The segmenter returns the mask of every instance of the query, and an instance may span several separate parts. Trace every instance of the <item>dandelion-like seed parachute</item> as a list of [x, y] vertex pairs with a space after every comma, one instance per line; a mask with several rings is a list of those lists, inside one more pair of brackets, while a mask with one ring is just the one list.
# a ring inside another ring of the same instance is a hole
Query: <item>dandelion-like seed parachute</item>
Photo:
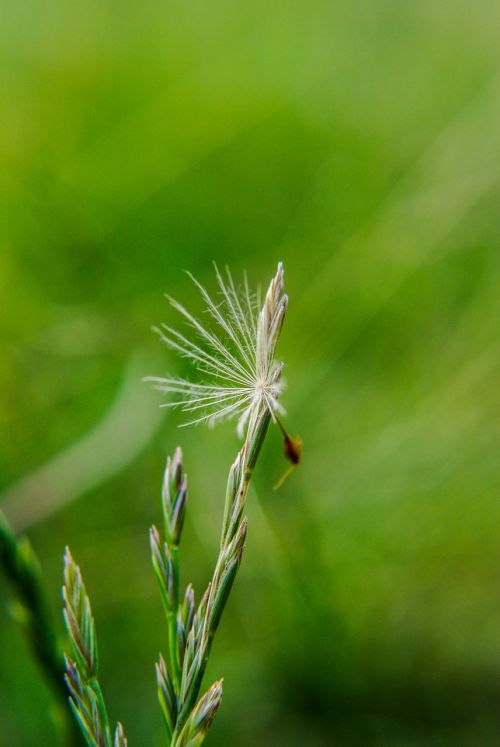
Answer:
[[281, 374], [283, 363], [275, 361], [275, 352], [287, 306], [288, 299], [284, 291], [284, 268], [279, 262], [277, 271], [270, 284], [262, 308], [256, 294], [252, 293], [245, 276], [242, 286], [237, 286], [227, 268], [224, 275], [215, 267], [220, 299], [215, 300], [195, 278], [191, 276], [206, 304], [213, 328], [208, 328], [174, 299], [169, 298], [172, 305], [183, 317], [193, 334], [189, 337], [164, 324], [156, 330], [169, 347], [192, 361], [208, 380], [198, 383], [175, 377], [147, 377], [161, 391], [175, 395], [175, 399], [162, 405], [166, 407], [178, 407], [191, 416], [184, 425], [206, 422], [210, 425], [227, 418], [237, 419], [237, 433], [242, 436], [249, 421], [267, 409], [275, 420], [278, 413], [284, 412], [279, 400], [283, 385]]

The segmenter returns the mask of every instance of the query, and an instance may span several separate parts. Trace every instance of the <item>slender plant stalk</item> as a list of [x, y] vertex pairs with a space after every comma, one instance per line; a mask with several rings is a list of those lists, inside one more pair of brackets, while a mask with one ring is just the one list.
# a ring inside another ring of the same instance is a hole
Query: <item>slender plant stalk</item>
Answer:
[[74, 721], [69, 706], [64, 678], [64, 656], [54, 628], [54, 623], [45, 594], [39, 561], [28, 539], [24, 536], [17, 538], [14, 534], [5, 517], [0, 510], [0, 566], [14, 591], [16, 602], [11, 608], [14, 616], [25, 632], [34, 656], [45, 678], [58, 700], [59, 706], [58, 710], [64, 714], [64, 729], [68, 744], [74, 747], [81, 747], [83, 741]]

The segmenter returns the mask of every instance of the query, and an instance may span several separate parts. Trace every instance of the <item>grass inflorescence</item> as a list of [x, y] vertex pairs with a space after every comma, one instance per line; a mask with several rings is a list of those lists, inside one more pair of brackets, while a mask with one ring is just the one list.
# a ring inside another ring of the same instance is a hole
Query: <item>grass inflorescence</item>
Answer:
[[[245, 279], [242, 291], [238, 290], [228, 271], [226, 283], [216, 271], [223, 302], [218, 305], [198, 283], [209, 312], [219, 329], [219, 334], [206, 329], [179, 304], [173, 302], [210, 351], [168, 327], [167, 343], [215, 379], [213, 384], [196, 384], [176, 378], [153, 379], [158, 388], [182, 397], [175, 403], [190, 413], [196, 412], [196, 421], [216, 422], [225, 417], [237, 417], [237, 431], [245, 437], [229, 472], [218, 556], [209, 582], [197, 605], [193, 586], [189, 583], [183, 591], [180, 582], [180, 546], [187, 506], [188, 483], [180, 447], [167, 460], [161, 493], [162, 529], [150, 527], [150, 542], [152, 566], [158, 583], [168, 631], [168, 649], [165, 655], [160, 654], [156, 666], [157, 691], [169, 747], [196, 747], [203, 742], [222, 700], [223, 681], [219, 679], [200, 695], [213, 641], [242, 559], [247, 535], [246, 500], [253, 472], [271, 421], [279, 421], [282, 364], [275, 361], [275, 351], [287, 305], [287, 298], [283, 291], [283, 269], [280, 263], [259, 311]], [[120, 722], [116, 727], [113, 741], [110, 723], [99, 682], [96, 633], [90, 602], [78, 567], [67, 548], [65, 557], [64, 616], [72, 647], [72, 655], [66, 658], [66, 677], [72, 708], [89, 747], [126, 747], [127, 741]]]

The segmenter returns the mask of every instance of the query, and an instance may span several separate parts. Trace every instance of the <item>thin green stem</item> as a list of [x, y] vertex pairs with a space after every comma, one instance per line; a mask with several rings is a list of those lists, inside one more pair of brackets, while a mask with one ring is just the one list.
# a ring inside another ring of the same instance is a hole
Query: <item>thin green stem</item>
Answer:
[[83, 740], [75, 723], [69, 706], [67, 689], [64, 680], [65, 669], [63, 653], [59, 645], [48, 603], [43, 586], [43, 581], [39, 562], [31, 545], [25, 537], [16, 538], [4, 515], [0, 511], [0, 565], [11, 584], [19, 605], [16, 617], [18, 621], [25, 630], [33, 653], [48, 683], [58, 699], [61, 709], [65, 714], [65, 728], [68, 744], [72, 747], [82, 747]]

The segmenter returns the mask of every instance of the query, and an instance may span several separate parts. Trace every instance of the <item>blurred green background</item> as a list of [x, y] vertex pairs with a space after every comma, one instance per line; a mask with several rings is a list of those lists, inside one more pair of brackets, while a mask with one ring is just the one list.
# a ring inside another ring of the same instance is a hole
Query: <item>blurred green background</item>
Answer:
[[[1, 481], [0, 505], [16, 528], [27, 532], [41, 560], [53, 609], [59, 625], [62, 552], [68, 542], [85, 575], [98, 625], [103, 685], [113, 720], [123, 720], [132, 747], [164, 744], [152, 664], [166, 642], [161, 606], [149, 563], [147, 529], [160, 515], [159, 492], [165, 456], [181, 444], [191, 485], [188, 525], [183, 542], [183, 579], [203, 588], [216, 554], [226, 475], [238, 447], [233, 427], [178, 429], [182, 416], [158, 408], [162, 397], [140, 382], [144, 375], [188, 372], [149, 331], [152, 324], [177, 321], [164, 292], [200, 310], [186, 268], [213, 289], [212, 259], [266, 286], [279, 259], [284, 260], [290, 304], [279, 353], [286, 362], [288, 427], [304, 439], [304, 462], [278, 494], [270, 489], [284, 467], [279, 433], [271, 432], [256, 473], [248, 509], [250, 525], [246, 557], [213, 651], [208, 679], [225, 675], [225, 698], [206, 745], [457, 747], [498, 744], [500, 733], [499, 471], [498, 466], [500, 259], [500, 62], [498, 2], [344, 2], [128, 2], [4, 0], [0, 28], [1, 117], [0, 121]], [[48, 712], [52, 699], [7, 611], [9, 593], [0, 583], [0, 744], [4, 747], [58, 746]]]

